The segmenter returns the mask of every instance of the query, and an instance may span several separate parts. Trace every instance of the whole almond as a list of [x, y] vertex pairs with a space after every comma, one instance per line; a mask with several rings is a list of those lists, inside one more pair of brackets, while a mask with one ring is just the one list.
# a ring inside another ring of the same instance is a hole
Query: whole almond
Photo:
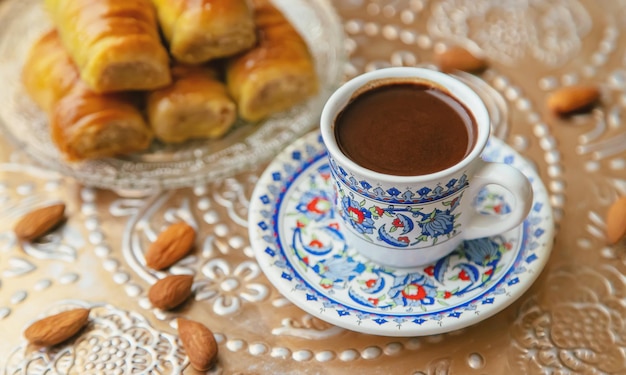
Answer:
[[216, 358], [218, 353], [218, 347], [213, 334], [206, 326], [198, 322], [182, 318], [177, 319], [178, 329], [178, 333], [191, 364], [194, 369], [204, 372], [210, 369]]
[[193, 281], [193, 276], [189, 275], [170, 275], [156, 282], [150, 289], [148, 293], [148, 297], [153, 306], [165, 310], [173, 309], [183, 303], [191, 294], [191, 288]]
[[553, 112], [562, 115], [564, 115], [590, 108], [599, 100], [600, 92], [597, 87], [589, 85], [574, 85], [572, 86], [566, 86], [551, 93], [547, 100], [547, 107]]
[[172, 265], [185, 256], [190, 251], [195, 239], [195, 230], [185, 222], [180, 222], [171, 225], [158, 235], [157, 239], [150, 245], [145, 255], [146, 265], [154, 270], [162, 270]]
[[435, 61], [441, 71], [448, 73], [458, 70], [473, 73], [479, 73], [486, 69], [488, 65], [486, 60], [475, 55], [463, 48], [458, 46], [453, 46], [442, 52], [435, 54]]
[[60, 223], [64, 217], [65, 207], [64, 203], [57, 204], [33, 210], [24, 215], [16, 224], [14, 228], [14, 232], [19, 239], [29, 241], [35, 240], [45, 234]]
[[28, 341], [32, 344], [40, 346], [51, 346], [59, 344], [65, 341], [73, 336], [77, 333], [87, 324], [90, 310], [83, 308], [79, 308], [62, 312], [42, 319], [35, 322], [25, 330], [24, 335]]
[[606, 233], [609, 244], [614, 244], [620, 241], [626, 234], [626, 196], [618, 199], [610, 206], [606, 216]]

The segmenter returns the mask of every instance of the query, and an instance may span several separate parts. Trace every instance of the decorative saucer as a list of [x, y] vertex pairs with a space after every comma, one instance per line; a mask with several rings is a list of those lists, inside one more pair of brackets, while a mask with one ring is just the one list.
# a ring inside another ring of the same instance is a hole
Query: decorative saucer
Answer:
[[[358, 332], [387, 336], [417, 336], [437, 334], [459, 329], [479, 322], [502, 310], [522, 295], [536, 279], [547, 262], [552, 247], [554, 224], [546, 190], [539, 176], [527, 161], [502, 141], [492, 137], [483, 154], [485, 160], [511, 164], [523, 172], [531, 181], [534, 192], [533, 208], [525, 221], [514, 229], [500, 235], [465, 242], [450, 255], [430, 265], [407, 269], [395, 269], [377, 264], [360, 255], [345, 242], [341, 220], [332, 207], [332, 182], [324, 145], [319, 134], [315, 131], [296, 141], [277, 156], [260, 178], [251, 199], [249, 218], [250, 238], [258, 263], [270, 281], [288, 299], [311, 315], [335, 325]], [[476, 209], [491, 214], [506, 214], [510, 208], [507, 192], [494, 186], [483, 190], [475, 200]]]

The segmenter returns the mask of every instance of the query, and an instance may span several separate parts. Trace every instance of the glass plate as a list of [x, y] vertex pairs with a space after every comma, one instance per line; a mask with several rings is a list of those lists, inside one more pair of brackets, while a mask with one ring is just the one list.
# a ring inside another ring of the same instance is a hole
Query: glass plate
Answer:
[[342, 26], [334, 9], [327, 0], [274, 0], [275, 5], [284, 12], [305, 39], [314, 56], [320, 83], [320, 93], [306, 102], [274, 116], [258, 124], [250, 124], [240, 120], [224, 138], [212, 141], [201, 140], [188, 142], [180, 145], [167, 145], [157, 142], [144, 152], [122, 157], [102, 159], [78, 163], [66, 163], [50, 139], [46, 117], [29, 98], [20, 81], [21, 69], [30, 47], [39, 36], [51, 27], [40, 0], [7, 0], [0, 8], [0, 79], [2, 85], [0, 92], [0, 128], [17, 145], [45, 167], [75, 178], [83, 184], [97, 187], [123, 190], [171, 188], [192, 186], [230, 175], [259, 163], [267, 161], [284, 147], [316, 125], [324, 103], [342, 79], [345, 57]]

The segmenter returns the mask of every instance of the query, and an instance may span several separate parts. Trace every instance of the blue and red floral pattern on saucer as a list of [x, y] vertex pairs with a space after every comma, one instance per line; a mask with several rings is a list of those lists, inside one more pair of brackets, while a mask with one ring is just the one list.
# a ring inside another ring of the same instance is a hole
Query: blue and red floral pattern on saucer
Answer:
[[[534, 281], [547, 262], [552, 246], [554, 225], [546, 189], [531, 165], [507, 145], [497, 139], [491, 139], [483, 154], [486, 160], [508, 163], [520, 169], [531, 181], [534, 192], [533, 208], [524, 223], [510, 231], [499, 235], [465, 242], [450, 255], [426, 266], [407, 269], [395, 269], [377, 264], [361, 256], [345, 242], [342, 223], [332, 206], [333, 190], [326, 150], [318, 133], [313, 132], [298, 140], [277, 156], [260, 178], [251, 199], [249, 219], [250, 239], [258, 262], [271, 283], [288, 299], [313, 316], [346, 329], [371, 334], [389, 336], [419, 336], [448, 332], [477, 323], [500, 311], [522, 295]], [[494, 214], [506, 214], [510, 208], [506, 191], [488, 186], [474, 202], [478, 210]], [[391, 230], [402, 230], [402, 220], [397, 220]], [[363, 220], [372, 212], [365, 210]]]

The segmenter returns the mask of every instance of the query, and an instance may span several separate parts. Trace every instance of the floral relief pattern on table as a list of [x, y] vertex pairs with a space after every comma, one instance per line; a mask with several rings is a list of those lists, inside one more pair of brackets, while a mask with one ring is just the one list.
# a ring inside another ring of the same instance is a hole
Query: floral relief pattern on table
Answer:
[[443, 0], [435, 3], [428, 23], [430, 35], [459, 44], [479, 46], [490, 59], [513, 65], [527, 54], [546, 66], [559, 66], [573, 58], [580, 51], [583, 37], [590, 31], [592, 23], [590, 15], [581, 3], [576, 0], [564, 0], [550, 1], [532, 0], [522, 1], [508, 0], [504, 1], [496, 0]]
[[[279, 353], [283, 348], [273, 348], [271, 342], [248, 342], [227, 329], [228, 324], [212, 322], [220, 317], [227, 320], [252, 310], [248, 305], [267, 302], [269, 290], [256, 263], [250, 259], [249, 243], [238, 233], [241, 228], [235, 225], [243, 222], [242, 214], [247, 214], [248, 195], [256, 180], [254, 175], [245, 174], [237, 179], [227, 179], [209, 186], [203, 186], [181, 192], [166, 192], [145, 198], [137, 199], [122, 198], [113, 200], [109, 206], [109, 214], [118, 219], [123, 219], [124, 224], [121, 253], [114, 250], [113, 244], [99, 243], [96, 253], [102, 255], [105, 261], [102, 265], [115, 265], [110, 271], [115, 279], [122, 281], [129, 297], [139, 297], [140, 306], [153, 312], [157, 319], [172, 322], [185, 310], [194, 315], [194, 306], [209, 306], [213, 317], [203, 316], [199, 318], [210, 326], [224, 327], [215, 331], [218, 341], [235, 353], [245, 349], [255, 356], [269, 354], [269, 349]], [[161, 229], [181, 219], [208, 235], [196, 239], [197, 247], [187, 256], [165, 271], [156, 271], [146, 268], [143, 255], [149, 242], [154, 240]], [[193, 289], [195, 302], [186, 304], [185, 308], [170, 312], [154, 309], [144, 294], [147, 289], [139, 279], [151, 283], [167, 274], [195, 274]], [[299, 337], [308, 337], [313, 340], [321, 340], [320, 331], [324, 329], [315, 324], [306, 323], [299, 328]], [[284, 348], [295, 360], [304, 360], [312, 355], [309, 351], [294, 351]], [[288, 334], [287, 331], [276, 331], [274, 335]], [[89, 199], [98, 199], [96, 194]], [[108, 248], [108, 252], [101, 249]]]
[[[587, 173], [596, 174], [602, 170], [607, 173], [598, 181], [621, 194], [626, 194], [626, 181], [623, 172], [626, 167], [624, 156], [626, 149], [626, 136], [623, 118], [626, 114], [626, 69], [617, 69], [609, 72], [600, 84], [602, 89], [602, 104], [593, 110], [590, 115], [577, 116], [568, 120], [568, 125], [573, 125], [581, 129], [579, 133], [575, 147], [576, 154], [582, 159], [584, 169]], [[598, 193], [600, 197], [606, 196], [605, 192], [599, 191], [600, 187], [596, 186], [593, 193]], [[604, 165], [607, 169], [601, 169]]]
[[[59, 175], [29, 165], [16, 154], [13, 162], [0, 163], [0, 286], [16, 283], [20, 287], [10, 293], [5, 291], [6, 301], [0, 301], [0, 320], [6, 319], [31, 295], [47, 290], [55, 284], [74, 284], [82, 277], [73, 270], [56, 271], [56, 267], [61, 263], [68, 264], [76, 263], [79, 252], [86, 246], [86, 241], [80, 231], [76, 221], [68, 220], [45, 235], [34, 241], [22, 241], [13, 233], [13, 228], [19, 219], [31, 210], [62, 202], [64, 198], [64, 189], [68, 188], [69, 184], [65, 184]], [[35, 274], [38, 278], [26, 285], [22, 280]]]
[[[244, 239], [230, 232], [230, 228], [219, 221], [217, 212], [213, 206], [215, 201], [205, 196], [205, 189], [196, 188], [192, 194], [174, 197], [173, 192], [167, 192], [150, 197], [145, 200], [136, 200], [132, 203], [127, 201], [126, 204], [135, 207], [135, 210], [119, 212], [113, 209], [113, 214], [131, 214], [124, 230], [122, 249], [125, 263], [133, 269], [139, 277], [151, 284], [167, 274], [188, 274], [195, 275], [193, 288], [196, 301], [205, 301], [211, 304], [213, 312], [218, 315], [230, 315], [240, 310], [243, 303], [259, 302], [267, 298], [269, 292], [268, 287], [259, 281], [260, 270], [257, 264], [250, 260], [241, 260], [233, 252], [243, 250], [245, 243]], [[144, 257], [147, 246], [157, 238], [159, 232], [169, 225], [179, 221], [185, 221], [197, 231], [196, 248], [166, 271], [155, 271], [146, 267]], [[231, 200], [225, 199], [222, 202], [230, 216], [234, 214]], [[149, 302], [142, 297], [141, 305], [149, 308]], [[164, 318], [171, 315], [159, 311], [159, 317]], [[113, 202], [112, 207], [120, 207], [119, 202]]]
[[10, 375], [26, 374], [31, 375], [58, 374], [144, 374], [148, 373], [169, 374], [180, 374], [187, 365], [186, 355], [176, 336], [158, 331], [151, 327], [145, 318], [134, 312], [122, 311], [111, 305], [105, 304], [91, 304], [80, 301], [62, 301], [47, 310], [45, 316], [74, 308], [90, 308], [89, 322], [85, 328], [67, 342], [49, 348], [37, 348], [24, 343], [10, 353], [3, 374]]
[[593, 178], [586, 178], [581, 181], [597, 202], [580, 215], [586, 219], [584, 229], [576, 234], [576, 246], [584, 252], [596, 251], [603, 259], [610, 260], [619, 259], [626, 265], [626, 253], [622, 244], [606, 245], [606, 225], [604, 216], [608, 208], [618, 197], [626, 195], [626, 180], [625, 176], [626, 166], [626, 136], [623, 118], [626, 114], [626, 71], [622, 69], [617, 69], [608, 73], [602, 84], [602, 104], [588, 114], [573, 117], [560, 121], [559, 126], [575, 129], [576, 141], [574, 148], [581, 171]]
[[[52, 286], [67, 285], [74, 285], [81, 280], [81, 276], [77, 273], [70, 271], [62, 273], [55, 277], [43, 276], [36, 281], [28, 288], [21, 286], [12, 292], [8, 299], [8, 303], [4, 304], [0, 304], [0, 323], [4, 320], [8, 320], [12, 315], [18, 306], [22, 305], [30, 296], [35, 297], [40, 293], [50, 293]], [[37, 268], [31, 263], [23, 259], [17, 258], [8, 258], [8, 268], [6, 268], [4, 273], [15, 271], [22, 271], [35, 272]]]
[[[22, 255], [44, 260], [58, 260], [68, 262], [75, 262], [78, 251], [87, 243], [73, 222], [66, 223], [35, 241], [20, 241], [13, 232], [13, 227], [22, 216], [32, 210], [62, 202], [64, 185], [60, 176], [35, 167], [24, 164], [10, 163], [1, 163], [0, 168], [0, 253], [7, 253], [24, 264], [29, 262]], [[37, 180], [32, 179], [36, 176], [43, 177]], [[9, 272], [13, 276], [17, 276], [17, 274]]]
[[563, 374], [616, 374], [626, 372], [626, 326], [623, 321], [626, 314], [626, 282], [623, 275], [615, 268], [605, 264], [598, 269], [580, 266], [574, 268], [561, 268], [552, 271], [545, 282], [545, 287], [540, 294], [527, 300], [520, 309], [519, 315], [512, 328], [513, 341], [509, 351], [509, 359], [514, 368], [519, 368], [526, 374], [554, 373]]

